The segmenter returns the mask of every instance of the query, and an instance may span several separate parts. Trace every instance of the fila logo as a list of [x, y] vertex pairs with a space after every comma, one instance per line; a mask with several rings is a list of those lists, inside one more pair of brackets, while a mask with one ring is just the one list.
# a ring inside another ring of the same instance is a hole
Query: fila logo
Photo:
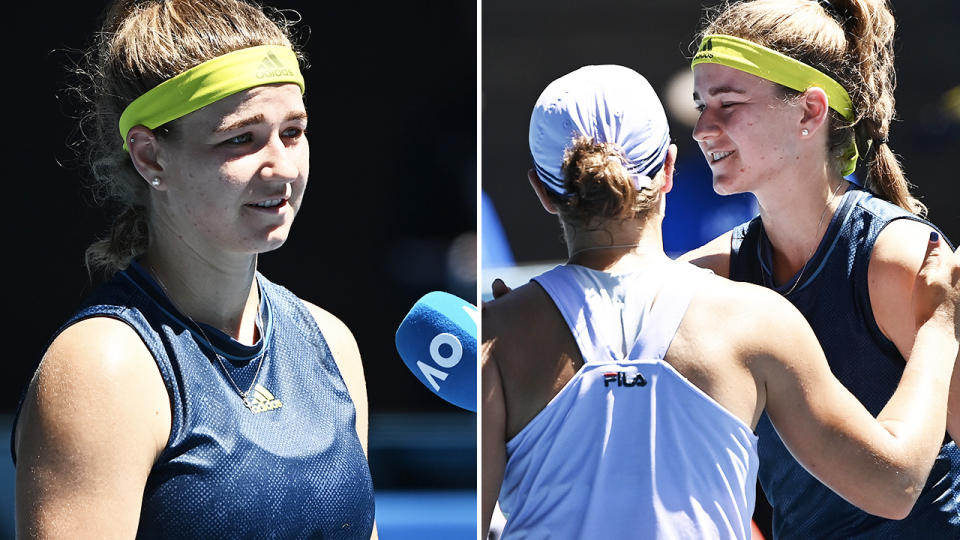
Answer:
[[643, 375], [638, 371], [634, 377], [624, 372], [611, 372], [613, 371], [603, 373], [604, 386], [607, 387], [614, 382], [619, 387], [632, 387], [637, 386], [639, 387], [646, 386], [647, 382]]
[[257, 68], [256, 77], [259, 79], [270, 78], [284, 76], [293, 76], [294, 74], [292, 70], [283, 67], [282, 62], [275, 56], [273, 52], [269, 52], [264, 58]]
[[255, 414], [272, 410], [277, 409], [282, 407], [282, 402], [278, 399], [268, 390], [260, 384], [256, 384], [254, 389], [253, 396], [245, 399], [244, 404]]

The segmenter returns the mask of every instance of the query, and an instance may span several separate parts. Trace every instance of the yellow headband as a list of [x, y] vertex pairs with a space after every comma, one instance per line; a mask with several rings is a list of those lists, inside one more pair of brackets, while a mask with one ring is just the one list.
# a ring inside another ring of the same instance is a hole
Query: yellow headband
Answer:
[[[813, 87], [821, 88], [826, 93], [829, 106], [840, 114], [846, 121], [854, 122], [855, 116], [851, 100], [846, 90], [832, 78], [820, 71], [804, 63], [773, 50], [743, 39], [727, 35], [716, 34], [704, 36], [697, 54], [691, 62], [691, 68], [701, 63], [719, 64], [739, 70], [801, 92]], [[859, 153], [855, 141], [842, 154], [843, 166], [842, 174], [846, 176], [854, 171]]]
[[124, 150], [129, 151], [127, 144], [127, 135], [132, 126], [141, 125], [153, 129], [233, 94], [260, 85], [289, 82], [299, 85], [302, 93], [306, 89], [296, 55], [288, 46], [264, 45], [233, 51], [200, 64], [161, 83], [136, 99], [122, 113], [119, 124]]

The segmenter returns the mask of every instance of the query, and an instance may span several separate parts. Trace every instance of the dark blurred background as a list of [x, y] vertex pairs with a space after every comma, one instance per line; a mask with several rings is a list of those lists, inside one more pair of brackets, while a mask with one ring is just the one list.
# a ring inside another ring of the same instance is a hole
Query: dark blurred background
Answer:
[[[673, 191], [669, 194], [664, 229], [664, 247], [672, 257], [698, 246], [757, 214], [752, 194], [724, 197], [713, 194], [710, 171], [691, 136], [695, 116], [689, 60], [705, 6], [716, 6], [718, 1], [654, 0], [628, 2], [621, 0], [595, 0], [589, 3], [566, 0], [484, 0], [482, 8], [482, 225], [482, 272], [480, 286], [484, 297], [489, 297], [492, 278], [501, 277], [513, 287], [567, 258], [557, 218], [544, 212], [528, 184], [526, 173], [532, 165], [527, 143], [528, 123], [533, 106], [542, 90], [555, 79], [585, 64], [621, 64], [642, 73], [651, 83], [667, 109], [673, 139], [680, 149]], [[929, 207], [929, 218], [955, 242], [960, 241], [960, 166], [960, 60], [950, 41], [960, 27], [960, 3], [955, 0], [894, 0], [892, 4], [898, 25], [896, 49], [898, 119], [892, 127], [889, 145], [902, 159], [908, 179], [916, 185], [913, 191]], [[761, 494], [758, 498], [758, 521], [765, 529], [769, 513]]]
[[[306, 104], [311, 118], [312, 173], [303, 206], [288, 242], [278, 251], [260, 256], [260, 272], [341, 318], [355, 333], [364, 360], [371, 412], [370, 459], [377, 496], [377, 520], [382, 538], [471, 538], [475, 535], [476, 415], [449, 405], [424, 388], [403, 364], [394, 347], [394, 332], [417, 298], [433, 290], [448, 291], [476, 304], [476, 8], [471, 0], [365, 4], [272, 0], [266, 4], [298, 11], [309, 30]], [[71, 103], [58, 97], [67, 82], [66, 66], [77, 60], [97, 28], [104, 2], [11, 3], [3, 23], [8, 127], [2, 140], [9, 199], [19, 199], [5, 216], [9, 258], [5, 272], [11, 308], [5, 314], [5, 334], [11, 347], [2, 369], [6, 383], [0, 404], [0, 538], [12, 535], [12, 464], [6, 449], [11, 414], [52, 334], [99, 281], [89, 278], [83, 264], [84, 248], [107, 229], [111, 216], [90, 205], [74, 155], [66, 146], [75, 125]]]

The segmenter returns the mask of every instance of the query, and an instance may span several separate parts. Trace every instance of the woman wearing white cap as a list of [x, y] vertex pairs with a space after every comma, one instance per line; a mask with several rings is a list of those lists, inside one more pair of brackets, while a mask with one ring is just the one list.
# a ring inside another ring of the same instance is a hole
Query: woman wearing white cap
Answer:
[[[945, 420], [948, 380], [958, 348], [953, 321], [960, 290], [947, 287], [957, 259], [934, 238], [928, 243], [928, 272], [944, 282], [919, 287], [912, 312], [919, 333], [913, 358], [893, 399], [875, 420], [831, 374], [814, 336], [798, 312], [780, 296], [758, 287], [730, 282], [691, 265], [671, 260], [663, 253], [661, 227], [676, 154], [660, 102], [643, 76], [621, 66], [588, 66], [555, 80], [542, 93], [531, 118], [529, 137], [535, 167], [528, 179], [546, 211], [559, 215], [569, 253], [568, 261], [483, 307], [482, 417], [482, 516], [486, 527], [498, 497], [506, 522], [503, 538], [749, 538], [758, 461], [753, 428], [765, 408], [800, 461], [839, 493], [871, 512], [899, 518], [909, 511], [935, 457]], [[918, 419], [908, 424], [898, 422], [906, 416]]]
[[365, 385], [357, 347], [349, 330], [329, 313], [300, 299], [257, 273], [258, 254], [280, 247], [286, 239], [306, 188], [309, 165], [303, 78], [283, 20], [273, 21], [256, 5], [240, 0], [119, 0], [111, 6], [84, 74], [89, 77], [91, 165], [100, 187], [122, 207], [109, 236], [88, 249], [88, 263], [112, 276], [60, 330], [49, 346], [25, 396], [15, 429], [18, 536], [44, 538], [370, 538], [375, 533], [373, 489], [365, 453], [367, 427]]
[[[760, 215], [685, 257], [722, 275], [767, 287], [784, 296], [804, 315], [820, 341], [833, 373], [873, 415], [878, 414], [893, 393], [906, 364], [912, 363], [916, 333], [913, 315], [907, 310], [924, 254], [919, 244], [936, 228], [922, 218], [926, 208], [910, 195], [909, 186], [888, 142], [894, 112], [893, 17], [883, 0], [816, 2], [804, 0], [759, 0], [730, 4], [712, 14], [704, 29], [700, 48], [693, 60], [695, 101], [702, 112], [693, 134], [712, 169], [714, 188], [719, 194], [753, 192], [759, 203]], [[773, 508], [773, 534], [779, 538], [960, 538], [960, 405], [960, 374], [953, 374], [946, 438], [912, 513], [900, 522], [869, 515], [835, 494], [802, 468], [778, 435], [785, 433], [763, 416], [758, 423], [761, 484]], [[863, 166], [863, 188], [844, 178], [855, 171], [858, 159]]]

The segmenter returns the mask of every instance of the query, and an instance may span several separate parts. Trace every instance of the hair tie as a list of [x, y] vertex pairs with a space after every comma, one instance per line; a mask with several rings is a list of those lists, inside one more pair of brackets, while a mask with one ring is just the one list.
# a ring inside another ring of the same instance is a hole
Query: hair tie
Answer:
[[889, 140], [888, 137], [884, 136], [885, 137], [877, 138], [873, 138], [874, 144], [880, 145], [884, 145], [888, 144]]

